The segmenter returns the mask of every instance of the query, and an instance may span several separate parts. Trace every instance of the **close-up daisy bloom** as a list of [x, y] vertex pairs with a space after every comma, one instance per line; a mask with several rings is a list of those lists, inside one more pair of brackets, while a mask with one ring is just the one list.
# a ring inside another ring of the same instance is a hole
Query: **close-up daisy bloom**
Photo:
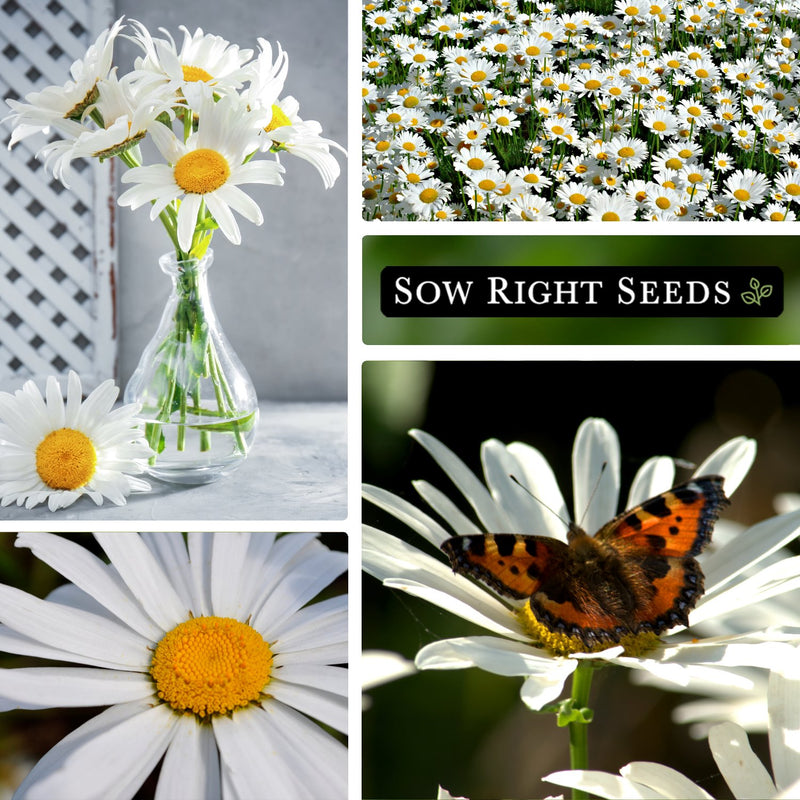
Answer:
[[105, 499], [122, 506], [131, 492], [148, 491], [151, 485], [137, 476], [144, 472], [152, 452], [144, 436], [144, 424], [137, 419], [139, 405], [129, 404], [113, 409], [119, 390], [111, 379], [104, 381], [83, 400], [81, 382], [77, 374], [70, 370], [65, 399], [55, 376], [48, 377], [44, 397], [33, 380], [14, 393], [0, 392], [0, 502], [3, 507], [13, 503], [30, 508], [45, 502], [51, 511], [68, 507], [85, 494], [99, 506]]
[[118, 204], [135, 209], [152, 202], [150, 217], [154, 220], [171, 202], [180, 201], [177, 216], [177, 243], [186, 253], [190, 250], [201, 210], [206, 207], [225, 236], [234, 244], [241, 243], [241, 233], [233, 214], [234, 210], [256, 225], [263, 224], [263, 215], [257, 203], [239, 188], [241, 184], [252, 183], [282, 185], [283, 166], [274, 161], [247, 159], [258, 149], [259, 119], [254, 119], [248, 124], [248, 117], [255, 114], [235, 96], [225, 96], [217, 101], [209, 94], [204, 93], [195, 105], [200, 117], [199, 129], [184, 142], [168, 127], [157, 122], [148, 129], [166, 163], [135, 167], [124, 173], [121, 179], [124, 184], [135, 184], [120, 195]]
[[15, 791], [16, 800], [43, 798], [132, 798], [160, 761], [156, 797], [207, 800], [222, 798], [289, 800], [308, 797], [342, 800], [347, 796], [347, 749], [343, 741], [347, 714], [347, 596], [335, 590], [323, 599], [318, 596], [346, 570], [346, 553], [330, 550], [313, 534], [213, 533], [94, 533], [99, 554], [67, 537], [44, 533], [21, 533], [14, 542], [69, 580], [42, 599], [12, 586], [0, 585], [0, 650], [68, 665], [0, 669], [0, 710], [107, 707], [48, 750]]

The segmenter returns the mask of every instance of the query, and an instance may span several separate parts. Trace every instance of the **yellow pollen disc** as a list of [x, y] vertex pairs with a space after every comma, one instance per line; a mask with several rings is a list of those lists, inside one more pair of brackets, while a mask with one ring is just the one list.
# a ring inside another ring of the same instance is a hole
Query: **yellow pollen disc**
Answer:
[[688, 108], [688, 113], [692, 116], [699, 116], [703, 113], [702, 112], [700, 108], [696, 106], [692, 106]]
[[630, 158], [635, 155], [635, 151], [632, 147], [624, 146], [618, 151], [618, 155], [623, 158]]
[[700, 173], [691, 173], [687, 176], [687, 180], [691, 183], [694, 184], [698, 183], [702, 181], [703, 177]]
[[50, 488], [60, 490], [75, 490], [87, 484], [94, 474], [97, 462], [97, 454], [91, 439], [81, 432], [70, 428], [62, 428], [50, 432], [40, 443], [36, 450], [36, 469], [42, 481]]
[[473, 157], [467, 161], [467, 165], [470, 169], [475, 170], [479, 170], [483, 168], [485, 163], [483, 160], [477, 157]]
[[708, 71], [702, 68], [699, 68], [695, 73], [697, 77], [701, 78], [705, 78], [709, 77], [709, 75]]
[[387, 140], [380, 140], [376, 145], [375, 149], [379, 152], [384, 152], [389, 150], [392, 144]]
[[470, 75], [470, 79], [474, 81], [479, 82], [485, 80], [487, 76], [487, 73], [481, 70], [474, 70]]
[[665, 210], [670, 207], [670, 200], [665, 197], [659, 197], [655, 202], [656, 206], [660, 209]]
[[403, 107], [408, 108], [414, 108], [419, 102], [419, 98], [415, 96], [411, 96], [406, 98], [403, 102]]
[[770, 220], [773, 221], [783, 221], [785, 216], [783, 213], [777, 211], [770, 213]]
[[272, 117], [269, 123], [264, 129], [268, 133], [277, 128], [291, 125], [291, 121], [288, 117], [277, 105], [272, 105]]
[[720, 214], [723, 214], [727, 212], [727, 208], [725, 205], [721, 204], [717, 204], [716, 206], [715, 204], [715, 211]]
[[600, 88], [601, 82], [595, 79], [591, 79], [585, 82], [585, 88], [588, 90], [596, 90]]
[[227, 713], [257, 701], [270, 679], [272, 668], [272, 653], [268, 645], [256, 630], [236, 619], [210, 616], [194, 618], [180, 624], [165, 635], [156, 647], [150, 670], [159, 698], [177, 711], [194, 713], [200, 717]]
[[666, 123], [660, 120], [656, 120], [653, 124], [654, 131], [655, 130], [664, 132], [667, 128]]
[[777, 123], [772, 120], [764, 120], [763, 124], [766, 129], [770, 130], [776, 127]]
[[182, 66], [183, 77], [186, 82], [208, 82], [213, 80], [213, 77], [206, 71], [200, 67], [188, 65]]
[[401, 147], [405, 150], [409, 152], [413, 152], [417, 149], [416, 148], [415, 144], [412, 142], [404, 142]]
[[510, 120], [509, 118], [504, 116], [499, 116], [496, 121], [499, 126], [506, 126], [510, 124]]
[[402, 118], [398, 113], [394, 112], [387, 115], [387, 122], [394, 124], [400, 122]]
[[415, 184], [421, 182], [421, 177], [416, 173], [408, 173], [406, 178], [409, 183]]
[[692, 154], [692, 151], [687, 149], [683, 149], [678, 152], [678, 154], [681, 158], [686, 159], [690, 158]]
[[540, 55], [541, 51], [540, 48], [534, 45], [529, 45], [525, 51], [526, 55], [533, 57]]
[[586, 201], [586, 197], [581, 194], [576, 192], [569, 196], [569, 200], [572, 204], [577, 205], [583, 205]]
[[618, 644], [624, 648], [625, 655], [639, 657], [657, 647], [660, 643], [659, 637], [651, 632], [644, 632], [637, 634], [628, 634], [620, 638], [618, 642], [606, 641], [599, 641], [589, 647], [578, 637], [552, 631], [547, 628], [536, 619], [527, 603], [517, 614], [523, 628], [535, 643], [556, 656], [567, 656], [573, 653], [586, 652], [598, 652]]
[[602, 221], [620, 221], [620, 217], [617, 213], [609, 211], [604, 213], [601, 218]]
[[554, 135], [561, 135], [566, 131], [563, 127], [556, 125], [551, 128]]
[[214, 149], [201, 148], [190, 152], [180, 158], [176, 164], [174, 170], [175, 181], [185, 192], [195, 194], [205, 194], [214, 191], [224, 185], [230, 175], [230, 168], [226, 159]]
[[792, 196], [796, 196], [800, 195], [800, 186], [796, 183], [791, 183], [786, 185], [786, 192]]
[[683, 165], [682, 160], [675, 158], [671, 158], [666, 161], [665, 165], [668, 169], [675, 170], [679, 170]]
[[625, 13], [630, 16], [634, 16], [638, 14], [639, 12], [639, 8], [635, 6], [630, 6], [625, 9]]
[[478, 184], [479, 188], [485, 191], [491, 191], [497, 189], [497, 182], [487, 178], [482, 180]]
[[733, 192], [734, 197], [738, 200], [744, 202], [750, 199], [750, 194], [747, 190], [743, 189], [738, 189]]
[[419, 199], [423, 202], [429, 204], [434, 202], [438, 198], [439, 194], [437, 190], [433, 188], [425, 188], [419, 195]]

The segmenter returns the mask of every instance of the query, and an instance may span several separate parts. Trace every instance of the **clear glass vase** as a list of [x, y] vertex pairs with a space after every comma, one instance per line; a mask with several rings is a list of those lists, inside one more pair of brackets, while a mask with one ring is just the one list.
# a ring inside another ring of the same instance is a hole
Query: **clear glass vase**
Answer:
[[258, 417], [257, 397], [251, 380], [218, 323], [207, 287], [206, 272], [214, 258], [211, 250], [201, 259], [177, 260], [173, 252], [159, 258], [159, 266], [172, 280], [172, 292], [165, 308], [157, 331], [143, 352], [137, 368], [126, 386], [123, 401], [141, 403], [140, 415], [146, 422], [146, 436], [156, 455], [151, 459], [148, 470], [152, 476], [174, 483], [199, 484], [213, 481], [237, 468], [245, 459], [254, 438]]

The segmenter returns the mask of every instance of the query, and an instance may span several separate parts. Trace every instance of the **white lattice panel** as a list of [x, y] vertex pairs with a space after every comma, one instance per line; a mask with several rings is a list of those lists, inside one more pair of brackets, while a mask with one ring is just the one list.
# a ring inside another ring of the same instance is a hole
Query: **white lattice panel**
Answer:
[[[74, 161], [69, 191], [47, 174], [34, 153], [46, 142], [41, 135], [25, 139], [9, 151], [10, 127], [5, 125], [0, 150], [0, 389], [15, 388], [27, 379], [77, 370], [88, 387], [114, 375], [116, 357], [114, 207], [112, 163]], [[68, 69], [112, 20], [109, 0], [0, 0], [0, 98], [22, 100], [28, 92], [65, 83], [70, 77]], [[7, 107], [3, 102], [0, 117], [6, 116]]]

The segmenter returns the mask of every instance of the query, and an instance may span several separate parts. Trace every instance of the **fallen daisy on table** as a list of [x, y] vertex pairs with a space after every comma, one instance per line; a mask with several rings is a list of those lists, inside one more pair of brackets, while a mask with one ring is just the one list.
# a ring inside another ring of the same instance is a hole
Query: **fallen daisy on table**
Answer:
[[112, 380], [103, 381], [83, 402], [81, 382], [75, 371], [70, 371], [67, 381], [66, 403], [55, 376], [48, 376], [44, 398], [34, 382], [30, 381], [13, 394], [0, 391], [0, 503], [5, 506], [15, 503], [29, 509], [46, 501], [51, 512], [69, 506], [84, 494], [100, 506], [105, 499], [122, 506], [131, 492], [148, 491], [151, 485], [137, 476], [143, 472], [152, 452], [144, 437], [144, 425], [135, 417], [141, 408], [136, 404], [128, 404], [112, 411], [119, 391]]
[[18, 589], [0, 585], [0, 651], [81, 665], [0, 670], [0, 710], [109, 706], [55, 745], [34, 767], [14, 794], [16, 800], [131, 798], [163, 757], [156, 796], [166, 798], [291, 800], [312, 797], [342, 800], [346, 797], [347, 747], [319, 724], [346, 733], [347, 716], [347, 638], [347, 595], [310, 602], [347, 568], [347, 554], [329, 550], [313, 534], [217, 533], [178, 533], [94, 533], [110, 564], [68, 538], [46, 533], [20, 533], [15, 540], [70, 581], [43, 600]]

